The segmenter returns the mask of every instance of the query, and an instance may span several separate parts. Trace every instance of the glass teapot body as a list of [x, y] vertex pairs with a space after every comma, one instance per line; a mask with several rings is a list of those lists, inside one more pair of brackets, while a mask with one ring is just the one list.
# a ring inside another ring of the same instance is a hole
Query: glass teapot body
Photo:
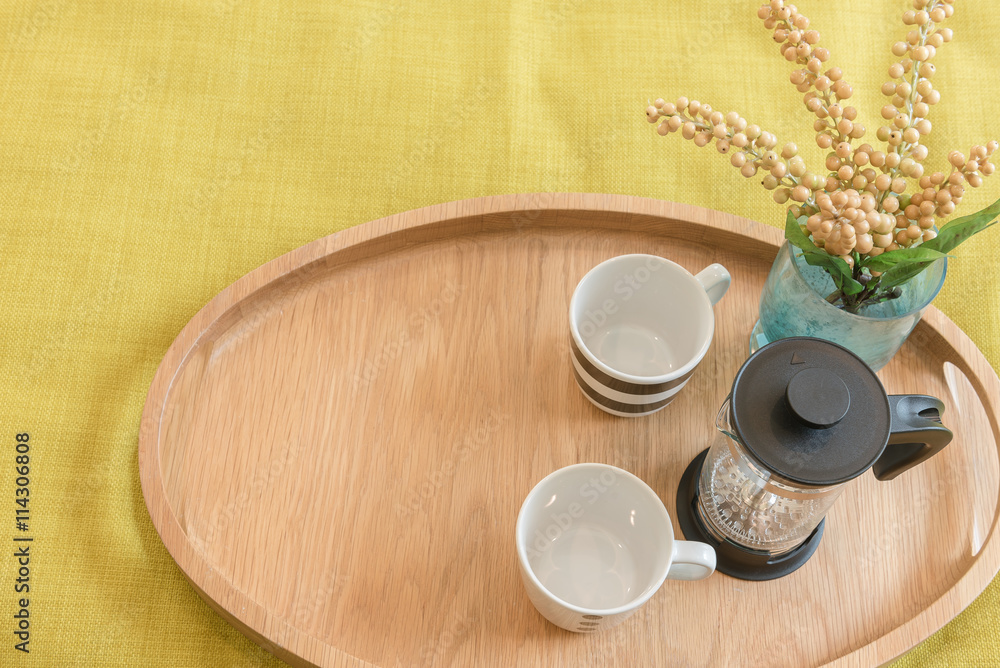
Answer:
[[698, 484], [698, 500], [697, 511], [705, 528], [719, 541], [729, 540], [748, 549], [776, 556], [793, 550], [809, 538], [841, 493], [846, 483], [812, 487], [790, 481], [770, 471], [750, 454], [735, 434], [730, 421], [730, 399], [726, 398], [716, 418], [717, 432], [703, 464]]

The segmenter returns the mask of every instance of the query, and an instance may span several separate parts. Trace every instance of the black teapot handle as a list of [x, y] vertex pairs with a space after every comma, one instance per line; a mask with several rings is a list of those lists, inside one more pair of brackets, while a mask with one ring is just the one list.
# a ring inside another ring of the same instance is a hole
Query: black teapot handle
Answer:
[[877, 479], [881, 481], [892, 480], [901, 473], [933, 456], [951, 442], [953, 433], [941, 423], [941, 416], [944, 411], [944, 404], [936, 398], [924, 395], [890, 395], [891, 432], [885, 449], [872, 468]]

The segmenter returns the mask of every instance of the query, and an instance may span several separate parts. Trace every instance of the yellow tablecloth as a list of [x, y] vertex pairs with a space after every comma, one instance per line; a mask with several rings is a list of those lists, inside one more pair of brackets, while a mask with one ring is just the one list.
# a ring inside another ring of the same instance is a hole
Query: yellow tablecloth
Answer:
[[[689, 95], [723, 110], [736, 109], [785, 140], [795, 140], [817, 170], [823, 157], [812, 141], [811, 119], [788, 80], [790, 68], [755, 15], [755, 3], [626, 3], [609, 0], [498, 0], [490, 2], [375, 0], [328, 2], [247, 0], [163, 1], [13, 0], [0, 5], [0, 354], [2, 571], [0, 664], [31, 666], [277, 665], [277, 661], [242, 637], [196, 596], [164, 549], [146, 513], [137, 472], [137, 435], [142, 403], [161, 356], [186, 322], [215, 294], [251, 269], [310, 240], [381, 216], [434, 203], [491, 194], [539, 191], [623, 193], [688, 202], [778, 225], [784, 216], [755, 180], [744, 180], [721, 156], [674, 136], [659, 138], [642, 116], [648, 98]], [[935, 81], [943, 98], [932, 114], [931, 165], [943, 163], [946, 152], [998, 136], [1000, 15], [991, 1], [961, 3], [951, 24], [957, 39], [939, 51]], [[800, 2], [856, 90], [855, 100], [873, 142], [891, 43], [906, 33], [899, 20], [906, 2]], [[1000, 228], [961, 247], [937, 304], [975, 340], [995, 368], [1000, 368]], [[900, 661], [899, 666], [999, 665], [1000, 661], [1000, 586], [995, 582], [966, 612]], [[31, 433], [31, 654], [13, 651], [14, 434]], [[966, 213], [985, 205], [1000, 195], [1000, 177], [967, 196]]]

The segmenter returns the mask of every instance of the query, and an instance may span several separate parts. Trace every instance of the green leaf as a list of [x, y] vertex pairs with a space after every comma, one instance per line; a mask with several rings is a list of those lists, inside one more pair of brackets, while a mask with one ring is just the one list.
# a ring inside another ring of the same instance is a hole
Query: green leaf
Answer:
[[806, 253], [820, 253], [829, 255], [817, 247], [801, 229], [799, 223], [790, 210], [789, 210], [786, 217], [785, 238], [793, 245], [797, 247]]
[[840, 257], [830, 255], [824, 251], [819, 250], [811, 253], [805, 253], [804, 258], [809, 265], [823, 267], [830, 275], [838, 289], [845, 294], [852, 295], [861, 292], [863, 286], [853, 278], [850, 266]]
[[1000, 212], [1000, 199], [991, 205], [975, 213], [954, 220], [942, 226], [936, 238], [921, 244], [920, 248], [928, 248], [943, 253], [947, 253], [972, 236], [986, 229], [996, 223], [996, 219]]
[[[865, 266], [877, 271], [885, 271], [881, 278], [880, 286], [885, 289], [905, 284], [941, 257], [945, 255], [967, 239], [995, 224], [996, 218], [1000, 213], [1000, 199], [990, 206], [978, 212], [954, 220], [944, 225], [934, 239], [923, 243], [918, 247], [887, 252], [868, 261]], [[907, 259], [892, 261], [895, 257], [905, 253]], [[883, 270], [888, 255], [892, 264]]]
[[848, 278], [840, 289], [846, 294], [851, 295], [859, 294], [865, 287], [859, 282], [852, 278]]
[[926, 269], [934, 261], [922, 262], [899, 263], [887, 270], [880, 278], [879, 288], [888, 290], [895, 286], [904, 284]]
[[911, 248], [903, 248], [892, 251], [885, 252], [875, 257], [871, 257], [865, 261], [863, 266], [875, 271], [884, 272], [893, 267], [901, 264], [922, 263], [926, 266], [935, 260], [946, 257], [945, 253], [939, 251], [932, 248], [927, 248], [925, 244]]

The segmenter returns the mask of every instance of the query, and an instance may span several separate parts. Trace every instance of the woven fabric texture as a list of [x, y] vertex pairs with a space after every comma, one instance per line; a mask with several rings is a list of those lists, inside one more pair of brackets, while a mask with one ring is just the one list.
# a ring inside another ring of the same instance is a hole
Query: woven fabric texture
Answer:
[[[516, 192], [575, 191], [631, 194], [697, 204], [779, 226], [784, 214], [755, 179], [743, 179], [724, 157], [674, 136], [659, 137], [643, 118], [648, 98], [688, 95], [722, 110], [735, 109], [786, 141], [796, 141], [814, 170], [823, 168], [810, 117], [788, 79], [790, 70], [749, 2], [624, 3], [611, 0], [504, 0], [465, 2], [362, 0], [323, 3], [293, 0], [13, 0], [0, 4], [0, 403], [2, 539], [9, 546], [14, 526], [13, 436], [30, 431], [32, 446], [32, 652], [26, 657], [11, 651], [14, 560], [3, 547], [0, 664], [31, 666], [272, 666], [280, 663], [248, 641], [198, 598], [165, 550], [145, 510], [137, 470], [137, 437], [143, 401], [158, 363], [183, 325], [216, 293], [260, 264], [324, 235], [392, 213], [450, 200]], [[1000, 136], [997, 36], [1000, 14], [989, 0], [961, 3], [950, 24], [957, 37], [935, 59], [942, 102], [933, 108], [929, 165], [944, 165], [946, 152]], [[857, 92], [854, 99], [874, 141], [892, 42], [906, 35], [900, 17], [906, 2], [799, 2]], [[961, 247], [936, 304], [972, 337], [996, 369], [1000, 367], [1000, 229], [990, 230]], [[995, 582], [968, 610], [898, 662], [900, 667], [1000, 665], [1000, 585]], [[966, 196], [965, 213], [983, 207], [1000, 196], [1000, 176]]]

